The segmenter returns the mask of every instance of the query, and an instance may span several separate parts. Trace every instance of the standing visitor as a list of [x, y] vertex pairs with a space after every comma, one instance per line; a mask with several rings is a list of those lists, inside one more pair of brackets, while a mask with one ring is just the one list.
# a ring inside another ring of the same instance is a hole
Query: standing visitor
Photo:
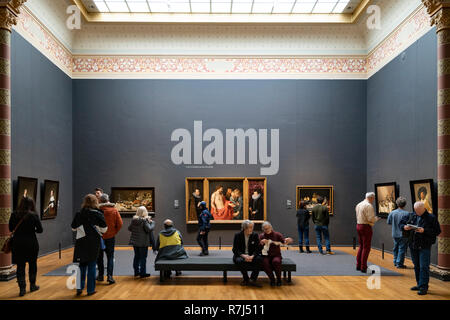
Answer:
[[304, 201], [300, 201], [299, 204], [299, 209], [296, 214], [297, 218], [297, 223], [299, 238], [299, 252], [302, 253], [304, 252], [303, 247], [303, 237], [305, 240], [306, 252], [311, 253], [310, 249], [309, 230], [309, 222], [310, 216], [311, 216], [309, 212], [306, 208], [306, 202]]
[[392, 225], [392, 235], [394, 243], [393, 253], [394, 257], [394, 265], [398, 268], [407, 268], [404, 264], [405, 257], [408, 243], [408, 238], [403, 237], [403, 231], [400, 227], [400, 223], [403, 218], [409, 216], [409, 212], [404, 210], [407, 202], [404, 197], [399, 197], [396, 202], [398, 209], [394, 210], [388, 215], [387, 222], [390, 225]]
[[328, 229], [329, 221], [329, 214], [328, 207], [322, 204], [325, 199], [321, 196], [317, 196], [317, 204], [313, 207], [312, 212], [312, 220], [315, 225], [315, 229], [318, 249], [320, 254], [324, 254], [322, 247], [322, 235], [325, 240], [326, 250], [328, 254], [334, 254], [331, 250], [331, 246], [329, 234], [329, 227]]

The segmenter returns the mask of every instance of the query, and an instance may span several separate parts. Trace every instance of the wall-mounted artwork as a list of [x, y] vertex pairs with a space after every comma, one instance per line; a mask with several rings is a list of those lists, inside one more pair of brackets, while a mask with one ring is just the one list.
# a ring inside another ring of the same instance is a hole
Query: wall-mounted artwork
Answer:
[[334, 214], [334, 187], [332, 185], [328, 185], [324, 186], [296, 186], [296, 207], [298, 211], [300, 201], [306, 201], [306, 209], [311, 212], [313, 207], [318, 203], [318, 198], [323, 198], [322, 205], [326, 205], [328, 208], [329, 214], [332, 215]]
[[37, 193], [38, 179], [36, 178], [23, 177], [19, 176], [18, 179], [17, 186], [17, 190], [16, 201], [13, 203], [15, 204], [15, 208], [17, 209], [19, 205], [21, 200], [25, 197], [28, 197], [34, 200], [35, 204], [36, 202], [37, 198]]
[[437, 205], [436, 197], [433, 179], [427, 179], [421, 180], [410, 181], [411, 198], [413, 202], [413, 207], [415, 202], [420, 201], [424, 203], [426, 210], [430, 213], [437, 213], [436, 205]]
[[134, 215], [136, 212], [138, 207], [145, 206], [150, 214], [153, 215], [155, 214], [155, 187], [111, 187], [111, 202], [115, 203], [115, 207], [121, 214], [128, 215]]
[[59, 181], [45, 180], [44, 183], [44, 187], [43, 200], [41, 203], [42, 210], [41, 211], [41, 219], [43, 220], [48, 219], [52, 219], [56, 218], [58, 209], [59, 189]]
[[200, 178], [186, 178], [186, 219], [188, 224], [198, 223], [197, 217], [198, 211], [196, 205], [200, 201], [204, 201], [209, 205], [207, 206], [214, 218], [210, 223], [240, 223], [246, 219], [250, 219], [256, 222], [263, 222], [266, 218], [266, 196], [267, 192], [266, 183], [266, 178], [224, 177], [214, 177], [208, 178], [202, 177]]
[[387, 218], [390, 212], [396, 209], [396, 204], [395, 202], [398, 197], [398, 193], [397, 184], [394, 182], [387, 183], [375, 184], [375, 191], [376, 215], [383, 218]]

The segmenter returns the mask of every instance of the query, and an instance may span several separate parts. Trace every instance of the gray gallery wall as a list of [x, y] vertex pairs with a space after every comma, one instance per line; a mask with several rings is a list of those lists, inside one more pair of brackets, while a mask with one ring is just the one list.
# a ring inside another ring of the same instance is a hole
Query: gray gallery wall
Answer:
[[[83, 195], [101, 185], [108, 193], [111, 187], [142, 186], [156, 187], [157, 230], [161, 228], [163, 219], [171, 218], [183, 234], [186, 244], [196, 244], [196, 226], [186, 226], [185, 218], [184, 177], [203, 176], [260, 176], [259, 165], [216, 165], [212, 168], [192, 169], [172, 164], [170, 156], [173, 145], [170, 138], [173, 129], [186, 128], [193, 132], [194, 120], [202, 120], [204, 129], [217, 128], [221, 130], [237, 128], [280, 129], [280, 168], [277, 175], [268, 176], [268, 218], [278, 230], [297, 239], [295, 209], [286, 210], [286, 200], [290, 198], [295, 204], [295, 189], [297, 184], [311, 185], [331, 184], [335, 186], [335, 215], [330, 226], [332, 241], [336, 244], [351, 244], [355, 228], [353, 208], [365, 191], [366, 181], [366, 142], [365, 138], [366, 118], [366, 81], [280, 80], [230, 80], [73, 80], [74, 134], [74, 204], [77, 208]], [[238, 226], [214, 226], [210, 238], [211, 243], [217, 244], [220, 235], [223, 244], [230, 244]], [[128, 244], [129, 234], [125, 227], [118, 236], [118, 244]], [[174, 199], [180, 200], [180, 209], [173, 209]]]
[[[436, 108], [437, 100], [437, 44], [435, 30], [433, 29], [410, 47], [367, 81], [367, 190], [374, 190], [374, 183], [379, 183], [396, 181], [400, 189], [400, 194], [408, 199], [407, 210], [412, 210], [409, 181], [432, 178], [436, 183], [437, 173], [437, 112]], [[384, 219], [374, 227], [373, 247], [381, 248], [383, 242], [387, 250], [392, 250], [391, 230]], [[432, 262], [437, 264], [437, 246], [433, 246]]]
[[[56, 219], [42, 221], [44, 233], [38, 236], [41, 254], [57, 250], [60, 242], [64, 248], [72, 244], [70, 226], [73, 208], [72, 199], [72, 80], [17, 33], [13, 30], [12, 37], [11, 62], [12, 110], [12, 175], [14, 186], [18, 176], [22, 176], [38, 178], [41, 185], [45, 179], [60, 181], [60, 188], [59, 211]], [[41, 202], [40, 195], [42, 185], [38, 187], [37, 205], [39, 213]]]

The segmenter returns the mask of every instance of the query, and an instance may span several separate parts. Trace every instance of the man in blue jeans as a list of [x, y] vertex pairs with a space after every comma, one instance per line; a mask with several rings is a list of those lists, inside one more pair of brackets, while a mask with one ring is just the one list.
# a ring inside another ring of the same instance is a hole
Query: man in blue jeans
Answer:
[[424, 203], [419, 201], [414, 204], [414, 213], [403, 218], [400, 223], [400, 228], [405, 231], [405, 236], [408, 236], [410, 245], [411, 256], [414, 266], [416, 281], [417, 285], [410, 289], [414, 291], [418, 291], [418, 295], [426, 295], [429, 287], [429, 270], [431, 250], [431, 246], [436, 242], [436, 238], [441, 232], [439, 223], [436, 217], [426, 211]]
[[399, 197], [396, 202], [398, 208], [390, 213], [387, 220], [387, 224], [392, 225], [392, 235], [394, 243], [393, 253], [394, 255], [394, 265], [398, 268], [406, 268], [404, 261], [407, 249], [408, 242], [408, 238], [403, 238], [403, 232], [400, 228], [400, 224], [401, 220], [405, 217], [409, 217], [409, 212], [405, 211], [404, 208], [407, 202], [404, 197]]
[[315, 229], [317, 240], [318, 249], [320, 254], [324, 254], [322, 247], [322, 234], [325, 239], [326, 250], [328, 254], [334, 254], [331, 250], [331, 246], [329, 236], [329, 232], [328, 228], [329, 222], [329, 214], [328, 207], [322, 204], [324, 200], [320, 195], [317, 199], [318, 204], [313, 207], [312, 212], [312, 220], [315, 225]]

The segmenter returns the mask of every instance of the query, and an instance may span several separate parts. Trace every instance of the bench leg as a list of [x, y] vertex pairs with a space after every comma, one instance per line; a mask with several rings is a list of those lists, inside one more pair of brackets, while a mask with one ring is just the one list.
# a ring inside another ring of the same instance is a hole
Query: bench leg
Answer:
[[164, 282], [164, 270], [160, 270], [160, 283]]
[[227, 283], [227, 271], [223, 271], [223, 282], [226, 283]]
[[283, 271], [283, 277], [286, 281], [287, 276], [286, 271]]
[[288, 281], [287, 279], [288, 283], [291, 283], [291, 271], [289, 271], [288, 274]]

